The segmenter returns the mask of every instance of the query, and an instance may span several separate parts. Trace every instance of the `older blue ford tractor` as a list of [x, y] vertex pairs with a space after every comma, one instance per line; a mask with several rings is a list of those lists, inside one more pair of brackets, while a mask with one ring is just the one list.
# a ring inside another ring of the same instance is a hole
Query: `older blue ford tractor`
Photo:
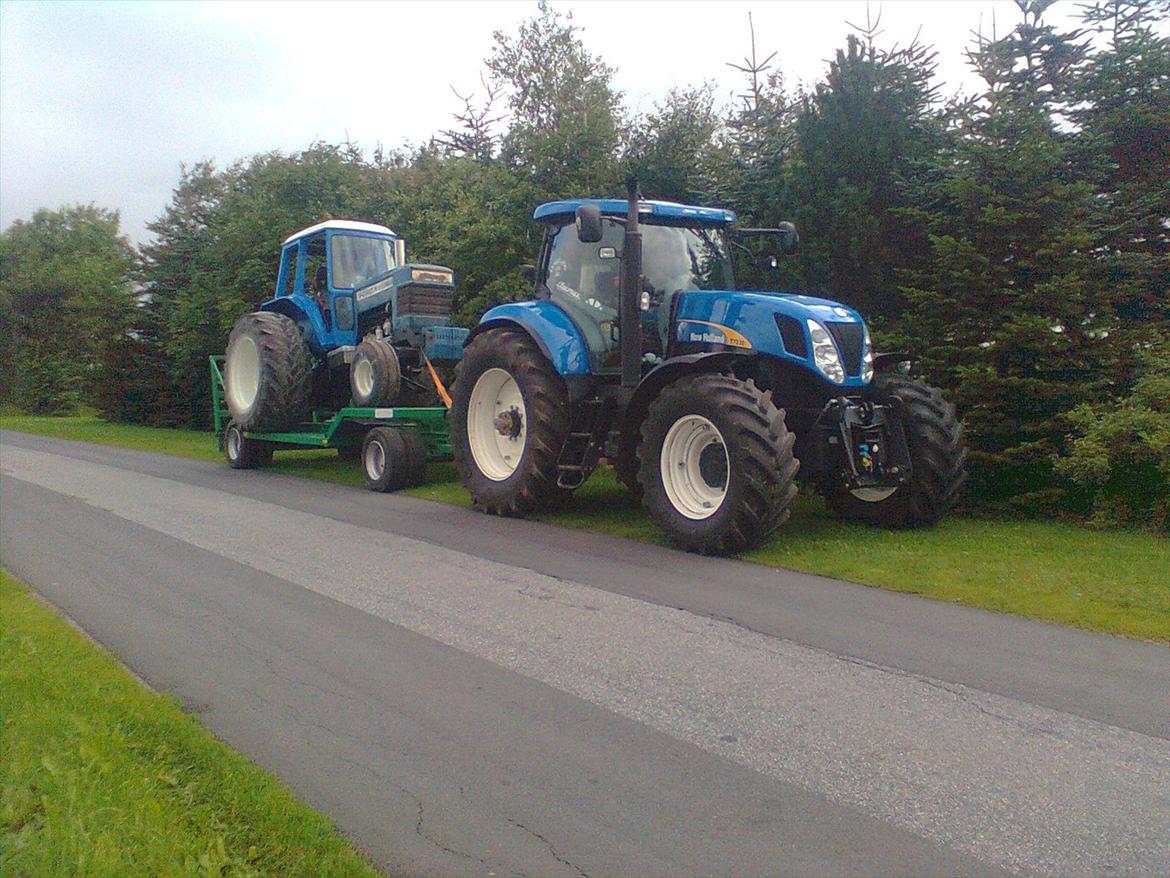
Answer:
[[773, 237], [788, 254], [797, 246], [795, 228], [737, 229], [732, 211], [639, 200], [633, 183], [627, 200], [558, 201], [540, 206], [533, 215], [546, 229], [530, 301], [500, 305], [486, 312], [468, 340], [456, 374], [449, 416], [454, 457], [476, 506], [489, 513], [519, 516], [550, 506], [586, 480], [604, 456], [613, 462], [623, 483], [640, 495], [652, 518], [676, 546], [703, 553], [728, 554], [756, 546], [786, 519], [799, 480], [823, 493], [831, 509], [849, 519], [896, 527], [931, 525], [951, 508], [965, 479], [966, 452], [962, 427], [938, 391], [908, 379], [909, 356], [874, 353], [865, 323], [855, 311], [835, 302], [794, 293], [736, 291], [728, 245], [738, 237]]
[[[275, 296], [238, 320], [229, 337], [222, 376], [222, 396], [227, 412], [215, 406], [217, 424], [227, 414], [226, 432], [221, 437], [229, 462], [236, 467], [259, 465], [275, 447], [336, 447], [345, 455], [361, 453], [370, 486], [382, 490], [421, 479], [428, 453], [435, 457], [446, 444], [446, 427], [438, 437], [430, 421], [442, 422], [443, 374], [460, 358], [468, 330], [450, 326], [454, 284], [452, 270], [441, 266], [407, 263], [405, 242], [384, 225], [333, 219], [293, 234], [283, 244]], [[213, 380], [219, 366], [213, 357]]]

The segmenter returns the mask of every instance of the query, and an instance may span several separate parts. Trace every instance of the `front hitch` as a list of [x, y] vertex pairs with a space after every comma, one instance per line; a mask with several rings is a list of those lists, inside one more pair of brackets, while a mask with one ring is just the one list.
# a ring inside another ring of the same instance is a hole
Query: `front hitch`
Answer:
[[840, 396], [828, 402], [815, 422], [823, 435], [824, 449], [828, 452], [824, 462], [829, 470], [838, 470], [849, 489], [898, 487], [909, 482], [912, 466], [901, 415], [901, 402], [895, 398], [881, 404], [865, 401], [853, 400]]

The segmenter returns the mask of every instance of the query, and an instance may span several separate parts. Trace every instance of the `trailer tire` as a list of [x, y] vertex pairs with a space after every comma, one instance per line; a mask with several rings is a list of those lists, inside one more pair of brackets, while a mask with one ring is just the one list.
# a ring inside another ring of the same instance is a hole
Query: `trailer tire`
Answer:
[[237, 321], [230, 335], [225, 358], [224, 386], [226, 399], [232, 418], [242, 429], [250, 431], [276, 431], [288, 429], [305, 420], [308, 414], [313, 386], [312, 376], [313, 358], [297, 324], [287, 316], [270, 312], [254, 312], [245, 315]]
[[900, 402], [904, 429], [910, 454], [912, 470], [910, 482], [887, 493], [869, 494], [836, 484], [825, 492], [827, 506], [836, 515], [847, 520], [888, 528], [912, 528], [933, 525], [955, 506], [966, 480], [967, 451], [963, 426], [957, 419], [954, 406], [944, 399], [939, 390], [895, 374], [879, 374], [873, 381], [873, 396], [881, 402], [895, 398]]
[[407, 448], [400, 432], [394, 428], [378, 426], [370, 429], [363, 440], [361, 458], [363, 474], [369, 491], [388, 492], [398, 490], [406, 485], [408, 471]]
[[368, 338], [361, 341], [357, 347], [349, 371], [349, 383], [354, 405], [360, 407], [372, 407], [392, 405], [399, 395], [401, 384], [401, 367], [397, 354], [392, 346], [383, 339]]
[[247, 438], [238, 424], [231, 422], [225, 430], [223, 444], [225, 458], [232, 469], [249, 469], [264, 466], [271, 462], [273, 454], [273, 444], [268, 442]]
[[519, 516], [554, 506], [564, 494], [557, 486], [557, 461], [570, 426], [565, 383], [526, 332], [504, 327], [487, 331], [471, 339], [457, 368], [449, 420], [454, 459], [476, 507], [492, 515]]
[[413, 427], [404, 427], [399, 430], [406, 449], [406, 487], [416, 487], [425, 483], [427, 471], [427, 448], [425, 440], [419, 430]]
[[776, 407], [769, 392], [761, 391], [754, 382], [718, 372], [687, 376], [666, 386], [650, 406], [642, 427], [639, 480], [644, 490], [643, 502], [653, 520], [673, 545], [694, 553], [728, 555], [757, 546], [788, 518], [790, 504], [797, 493], [795, 478], [799, 465], [793, 454], [795, 436], [786, 429], [783, 410]]

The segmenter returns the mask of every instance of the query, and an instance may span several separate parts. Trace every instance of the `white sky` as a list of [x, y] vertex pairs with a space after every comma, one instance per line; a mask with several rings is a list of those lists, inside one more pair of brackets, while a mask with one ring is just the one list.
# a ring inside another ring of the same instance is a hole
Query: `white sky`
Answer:
[[[146, 237], [145, 224], [164, 210], [183, 164], [211, 157], [221, 166], [262, 151], [299, 151], [316, 139], [391, 147], [421, 142], [452, 123], [452, 113], [462, 106], [450, 90], [474, 91], [495, 30], [513, 33], [519, 22], [536, 14], [536, 2], [287, 2], [43, 3], [26, 0], [0, 0], [0, 228], [41, 208], [89, 202], [121, 210], [123, 230], [136, 242]], [[753, 12], [759, 57], [773, 52], [789, 84], [819, 80], [852, 23], [864, 23], [868, 9], [865, 0], [758, 2], [699, 0], [553, 2], [553, 6], [572, 13], [589, 51], [617, 68], [616, 86], [626, 94], [626, 107], [648, 109], [671, 88], [713, 80], [725, 100], [742, 88], [743, 78], [726, 63], [740, 61], [749, 49], [748, 12]], [[944, 94], [978, 88], [962, 57], [975, 30], [1007, 32], [1020, 18], [1011, 0], [888, 0], [869, 4], [870, 14], [881, 12], [884, 44], [907, 44], [921, 28], [920, 40], [936, 46]], [[1074, 21], [1077, 4], [1064, 0], [1046, 15], [1056, 25]]]

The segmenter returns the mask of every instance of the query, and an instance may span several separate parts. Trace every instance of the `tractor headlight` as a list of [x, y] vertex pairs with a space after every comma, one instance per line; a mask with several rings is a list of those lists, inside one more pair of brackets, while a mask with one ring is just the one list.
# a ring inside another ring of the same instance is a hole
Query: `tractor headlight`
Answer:
[[817, 368], [831, 381], [839, 384], [844, 383], [845, 373], [838, 350], [829, 333], [822, 325], [812, 319], [808, 319], [807, 323], [813, 348], [814, 361]]
[[874, 359], [870, 335], [867, 327], [865, 327], [864, 334], [864, 352], [861, 375], [863, 382], [868, 383], [871, 381], [874, 373]]

